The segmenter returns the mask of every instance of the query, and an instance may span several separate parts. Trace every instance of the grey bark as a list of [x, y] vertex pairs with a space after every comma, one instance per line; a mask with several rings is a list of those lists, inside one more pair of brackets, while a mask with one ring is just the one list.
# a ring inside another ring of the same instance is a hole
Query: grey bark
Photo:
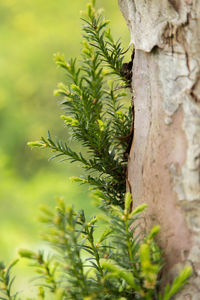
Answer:
[[166, 260], [165, 274], [170, 281], [184, 265], [189, 264], [193, 267], [194, 273], [188, 285], [177, 295], [176, 299], [200, 300], [200, 0], [118, 0], [120, 7], [129, 27], [131, 40], [136, 49], [133, 67], [133, 77], [132, 81], [135, 111], [134, 140], [129, 157], [127, 182], [132, 192], [135, 206], [145, 202], [150, 206], [145, 217], [147, 228], [151, 228], [154, 224], [161, 224], [161, 232], [159, 238], [159, 242], [164, 252]]

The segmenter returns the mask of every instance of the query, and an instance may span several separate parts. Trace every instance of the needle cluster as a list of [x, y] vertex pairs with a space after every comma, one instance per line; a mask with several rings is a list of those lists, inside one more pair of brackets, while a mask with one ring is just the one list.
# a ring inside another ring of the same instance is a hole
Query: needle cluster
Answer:
[[[124, 155], [128, 146], [132, 119], [130, 106], [124, 104], [125, 91], [120, 92], [122, 86], [130, 86], [129, 78], [123, 67], [123, 57], [124, 53], [120, 43], [114, 41], [108, 28], [108, 22], [103, 17], [101, 13], [95, 10], [93, 1], [87, 8], [87, 13], [84, 19], [83, 32], [82, 60], [78, 63], [75, 58], [66, 62], [63, 56], [56, 55], [56, 63], [64, 69], [70, 81], [69, 85], [60, 84], [55, 94], [62, 95], [62, 103], [65, 113], [61, 116], [71, 134], [72, 138], [80, 143], [85, 149], [84, 153], [75, 151], [69, 147], [68, 143], [53, 139], [49, 132], [48, 137], [36, 142], [30, 142], [29, 145], [33, 147], [49, 148], [55, 154], [52, 158], [60, 157], [64, 160], [81, 163], [87, 173], [80, 178], [74, 177], [73, 180], [83, 183], [87, 183], [95, 189], [103, 214], [99, 217], [94, 217], [87, 221], [83, 211], [77, 212], [71, 207], [67, 207], [61, 198], [55, 211], [43, 206], [41, 221], [47, 225], [47, 230], [43, 237], [48, 244], [51, 256], [42, 251], [36, 252], [29, 250], [21, 249], [18, 255], [29, 260], [33, 269], [37, 272], [38, 296], [26, 300], [42, 300], [46, 299], [61, 300], [71, 299], [80, 300], [126, 299], [145, 300], [170, 300], [184, 286], [192, 272], [191, 267], [186, 267], [175, 279], [171, 285], [167, 285], [162, 293], [159, 292], [159, 275], [163, 265], [162, 254], [154, 239], [159, 230], [159, 226], [154, 226], [150, 232], [141, 234], [139, 227], [146, 205], [144, 204], [132, 209], [132, 199], [131, 194], [125, 192], [126, 159]], [[14, 277], [10, 274], [17, 260], [7, 267], [0, 263], [0, 300], [20, 300], [20, 293], [13, 292]], [[99, 223], [105, 229], [101, 235], [96, 234], [96, 230]]]
[[[32, 297], [25, 300], [43, 300], [47, 299], [62, 300], [72, 299], [79, 300], [127, 299], [144, 300], [169, 300], [183, 287], [191, 273], [191, 268], [187, 267], [177, 276], [172, 284], [166, 286], [163, 293], [158, 292], [159, 281], [158, 280], [158, 275], [162, 267], [161, 252], [154, 240], [155, 235], [159, 232], [159, 226], [153, 227], [151, 231], [143, 237], [136, 231], [142, 215], [147, 206], [143, 204], [131, 211], [130, 208], [132, 199], [130, 194], [126, 194], [125, 201], [125, 210], [117, 206], [112, 206], [108, 209], [102, 208], [103, 214], [98, 217], [92, 217], [88, 222], [83, 211], [75, 212], [72, 207], [67, 207], [62, 199], [58, 199], [58, 204], [56, 210], [51, 210], [46, 207], [42, 207], [42, 215], [40, 219], [47, 227], [47, 231], [43, 234], [43, 238], [48, 244], [52, 254], [48, 255], [41, 251], [35, 252], [31, 250], [21, 249], [18, 254], [23, 258], [28, 259], [31, 263], [31, 267], [35, 270], [38, 275], [34, 280], [38, 288], [38, 293], [37, 298]], [[7, 268], [4, 265], [0, 264], [0, 299], [5, 300], [22, 300], [20, 293], [12, 293], [12, 284], [15, 278], [11, 275], [11, 271], [16, 261]], [[104, 222], [104, 231], [100, 234], [96, 235], [96, 230], [100, 221], [102, 226], [102, 219]]]
[[87, 8], [87, 12], [83, 22], [83, 39], [82, 58], [78, 63], [76, 59], [71, 59], [66, 63], [64, 56], [57, 54], [55, 57], [57, 65], [64, 70], [70, 82], [69, 85], [60, 84], [55, 92], [56, 95], [60, 95], [63, 98], [61, 103], [66, 113], [61, 116], [73, 140], [78, 141], [84, 149], [84, 153], [75, 151], [69, 147], [68, 143], [58, 140], [53, 139], [49, 132], [48, 138], [44, 138], [39, 142], [29, 142], [30, 147], [36, 146], [44, 148], [50, 148], [55, 154], [52, 158], [60, 157], [64, 160], [68, 160], [80, 163], [86, 171], [86, 175], [74, 180], [87, 183], [94, 188], [101, 191], [104, 204], [113, 204], [123, 206], [123, 202], [125, 191], [125, 180], [127, 159], [124, 154], [128, 146], [132, 117], [130, 104], [126, 104], [124, 100], [126, 93], [123, 87], [129, 84], [122, 70], [123, 60], [124, 56], [120, 41], [115, 43], [108, 28], [108, 23], [99, 11], [96, 11], [93, 5], [89, 4]]

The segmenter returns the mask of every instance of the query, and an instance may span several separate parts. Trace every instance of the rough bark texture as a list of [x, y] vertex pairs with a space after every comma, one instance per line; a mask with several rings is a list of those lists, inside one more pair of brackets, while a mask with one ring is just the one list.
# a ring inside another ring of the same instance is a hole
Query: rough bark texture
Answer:
[[132, 191], [135, 205], [145, 202], [150, 206], [146, 217], [146, 225], [149, 229], [154, 224], [160, 224], [162, 229], [159, 238], [159, 242], [164, 251], [166, 258], [166, 272], [168, 279], [172, 279], [185, 264], [191, 264], [194, 270], [194, 274], [189, 283], [175, 299], [200, 300], [200, 0], [118, 0], [120, 7], [130, 29], [131, 41], [135, 46], [136, 51], [133, 67], [133, 85], [135, 96], [135, 111], [134, 140], [130, 154], [128, 168], [128, 181]]

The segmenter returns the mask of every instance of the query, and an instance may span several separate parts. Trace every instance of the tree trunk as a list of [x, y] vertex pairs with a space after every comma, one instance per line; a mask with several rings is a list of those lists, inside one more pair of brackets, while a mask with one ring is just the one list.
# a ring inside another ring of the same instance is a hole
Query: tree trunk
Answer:
[[164, 252], [166, 260], [165, 276], [170, 281], [185, 264], [189, 264], [193, 267], [194, 273], [188, 285], [177, 295], [175, 299], [200, 300], [200, 0], [118, 0], [120, 7], [129, 27], [131, 40], [135, 47], [135, 57], [133, 65], [133, 75], [132, 84], [134, 92], [135, 121], [134, 126], [134, 139], [129, 157], [128, 170], [128, 183], [133, 194], [134, 206], [146, 202], [149, 206], [148, 211], [145, 217], [145, 223], [147, 230], [155, 224], [161, 224], [161, 232], [159, 238], [159, 243]]

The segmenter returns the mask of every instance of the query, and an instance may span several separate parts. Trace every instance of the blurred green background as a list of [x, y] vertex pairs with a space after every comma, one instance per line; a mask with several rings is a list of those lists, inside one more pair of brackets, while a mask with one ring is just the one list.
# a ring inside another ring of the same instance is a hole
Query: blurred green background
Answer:
[[[57, 52], [64, 53], [66, 58], [79, 56], [81, 45], [81, 30], [80, 11], [85, 9], [87, 0], [47, 0], [1, 0], [0, 5], [0, 136], [0, 259], [7, 262], [17, 256], [17, 250], [22, 247], [31, 249], [38, 246], [39, 240], [40, 225], [36, 220], [39, 214], [39, 208], [41, 204], [55, 205], [55, 198], [62, 195], [69, 204], [74, 203], [75, 208], [85, 208], [88, 215], [92, 213], [93, 209], [87, 189], [69, 181], [68, 176], [77, 176], [80, 172], [79, 166], [66, 163], [61, 164], [56, 161], [47, 162], [50, 155], [47, 151], [31, 150], [26, 146], [27, 141], [37, 140], [46, 135], [49, 128], [53, 136], [58, 136], [64, 139], [69, 138], [60, 116], [61, 112], [59, 105], [59, 99], [52, 96], [58, 82], [67, 80], [61, 69], [56, 68], [53, 58], [53, 53]], [[97, 7], [104, 7], [106, 17], [111, 20], [110, 26], [115, 39], [121, 37], [124, 48], [128, 47], [129, 34], [124, 20], [117, 5], [117, 0], [97, 0]]]

